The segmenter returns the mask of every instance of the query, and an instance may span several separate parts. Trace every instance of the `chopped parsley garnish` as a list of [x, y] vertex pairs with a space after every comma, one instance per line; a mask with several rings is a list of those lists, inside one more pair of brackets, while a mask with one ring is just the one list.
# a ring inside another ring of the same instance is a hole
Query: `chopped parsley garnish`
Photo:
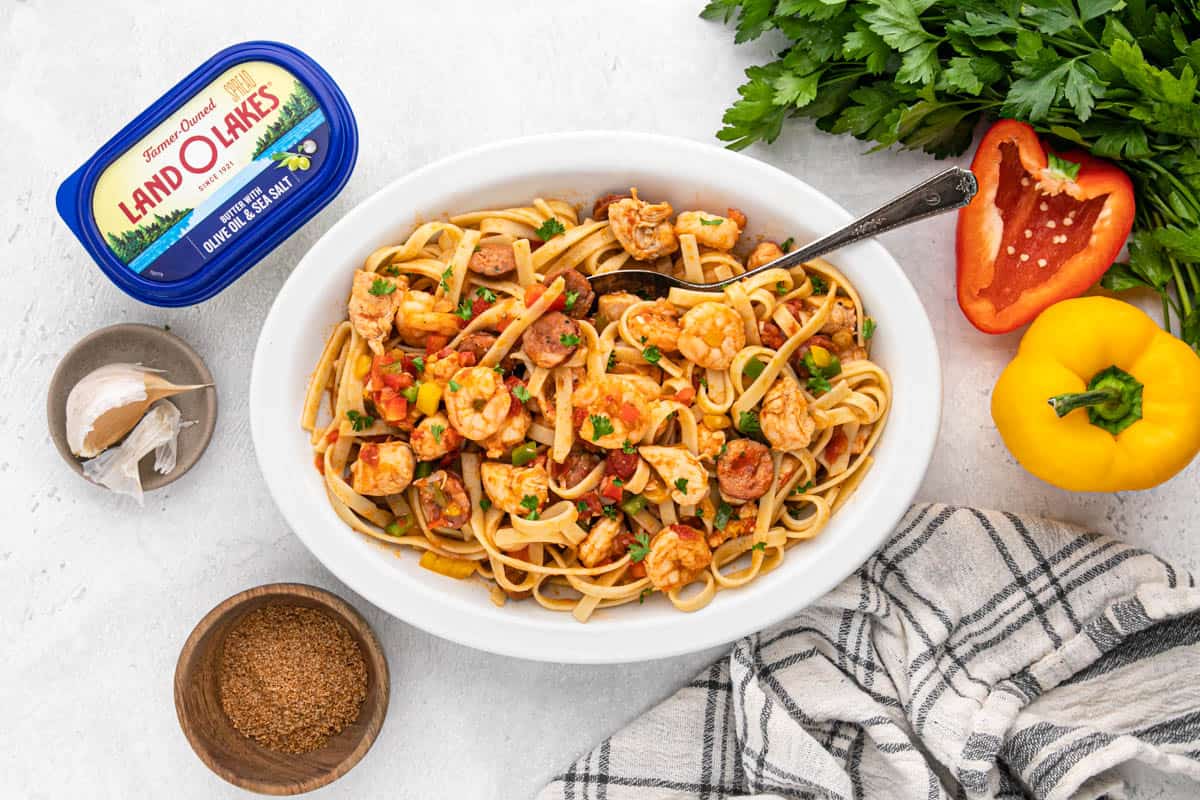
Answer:
[[570, 311], [573, 309], [579, 297], [579, 292], [567, 291], [565, 294], [565, 310]]
[[610, 519], [616, 519], [618, 513], [616, 505], [603, 505], [602, 509], [605, 516]]
[[826, 349], [818, 345], [814, 345], [808, 349], [803, 358], [803, 364], [810, 374], [824, 378], [831, 378], [841, 373], [841, 367], [840, 360]]
[[482, 248], [479, 244], [475, 245], [473, 249], [473, 253], [479, 252], [483, 249]]
[[807, 387], [809, 391], [815, 395], [821, 395], [831, 390], [831, 385], [828, 379], [822, 376], [812, 376], [807, 382]]
[[524, 384], [517, 383], [513, 386], [511, 392], [521, 403], [526, 403], [531, 399], [531, 395]]
[[416, 356], [412, 358], [412, 363], [414, 367], [418, 373], [423, 373], [425, 368], [425, 362], [423, 356]]
[[612, 478], [612, 485], [618, 488], [624, 486], [624, 481], [617, 477]]
[[461, 385], [453, 380], [449, 380], [448, 387], [451, 392], [456, 392], [461, 389]]
[[724, 218], [718, 217], [712, 218], [701, 218], [699, 223], [703, 226], [719, 226], [725, 221]]
[[766, 364], [759, 359], [755, 358], [748, 361], [743, 368], [743, 374], [752, 380], [757, 379], [761, 375], [765, 368]]
[[383, 296], [392, 294], [396, 289], [395, 284], [381, 278], [375, 278], [371, 286], [368, 290], [371, 295], [378, 296]]
[[814, 482], [810, 480], [805, 483], [796, 487], [792, 492], [797, 495], [802, 495], [812, 488], [814, 486]]
[[490, 289], [480, 286], [475, 291], [475, 295], [486, 302], [493, 303], [497, 301], [497, 296]]
[[721, 457], [725, 455], [727, 451], [727, 443], [723, 442], [718, 453], [718, 457]]
[[490, 510], [493, 504], [491, 500], [487, 498], [480, 498], [479, 505], [482, 511], [486, 511]]
[[468, 299], [463, 298], [453, 313], [465, 321], [469, 321], [473, 317], [472, 303]]
[[581, 341], [579, 336], [574, 334], [562, 334], [559, 338], [560, 344], [569, 347], [577, 346]]
[[435, 441], [440, 444], [442, 436], [445, 430], [445, 426], [438, 424], [434, 424], [430, 426], [430, 431]]
[[502, 376], [505, 372], [504, 368], [499, 364], [495, 364], [492, 369], [495, 373]]
[[635, 541], [631, 543], [628, 550], [632, 563], [640, 563], [648, 554], [650, 549], [650, 539], [647, 533], [643, 532], [638, 534], [634, 537]]
[[813, 293], [818, 295], [827, 293], [829, 289], [828, 283], [820, 275], [814, 274], [810, 274], [809, 277], [813, 287]]
[[782, 296], [788, 293], [788, 289], [787, 285], [785, 281], [777, 281], [775, 285], [775, 293]]
[[528, 511], [528, 513], [525, 518], [529, 520], [536, 520], [539, 518], [537, 509], [539, 505], [539, 501], [537, 497], [533, 495], [524, 495], [520, 502], [520, 506]]
[[654, 588], [646, 588], [641, 591], [639, 595], [639, 604], [643, 604], [646, 597], [650, 595], [654, 592]]
[[688, 479], [684, 478], [679, 478], [674, 481], [674, 486], [680, 493], [685, 494], [687, 493]]
[[699, 379], [699, 385], [707, 389], [709, 385], [706, 377], [702, 376]]
[[395, 277], [395, 276], [399, 276], [400, 272], [399, 268], [394, 265], [388, 265], [381, 270], [384, 274]]
[[610, 352], [607, 360], [606, 367], [606, 372], [611, 370], [615, 367], [616, 363], [616, 357], [614, 352]]
[[359, 432], [371, 427], [375, 421], [373, 417], [351, 409], [346, 412], [346, 415], [351, 424], [353, 430]]
[[453, 265], [446, 267], [446, 270], [442, 273], [439, 285], [444, 292], [450, 292], [450, 286], [449, 281], [453, 274]]
[[579, 514], [582, 514], [587, 512], [589, 508], [588, 503], [582, 500], [576, 502], [576, 507]]
[[651, 364], [657, 364], [661, 358], [661, 354], [658, 348], [653, 345], [651, 345], [643, 349], [642, 354], [644, 359]]
[[610, 419], [604, 415], [590, 415], [590, 419], [593, 429], [592, 441], [597, 441], [602, 437], [613, 433], [614, 429]]
[[876, 324], [872, 317], [867, 317], [864, 321], [862, 327], [862, 332], [864, 340], [870, 340], [873, 336], [876, 330]]
[[788, 515], [792, 518], [797, 520], [801, 519], [803, 513], [801, 508], [793, 506], [789, 506], [787, 510]]
[[622, 444], [621, 448], [623, 453], [628, 454], [633, 454], [637, 452], [635, 447], [630, 440], [626, 439]]
[[704, 511], [703, 507], [696, 507], [696, 514], [697, 518], [702, 519], [704, 515]]
[[758, 542], [753, 544], [750, 549], [756, 551], [765, 551], [766, 542]]
[[781, 251], [786, 254], [791, 250], [794, 244], [794, 237], [788, 237], [780, 246]]
[[713, 526], [716, 530], [721, 531], [726, 527], [733, 514], [733, 510], [732, 506], [725, 502], [721, 502], [715, 513]]
[[552, 238], [565, 232], [566, 229], [560, 221], [552, 217], [544, 221], [535, 231], [536, 235], [544, 242]]
[[739, 431], [749, 434], [756, 434], [761, 432], [761, 427], [759, 422], [758, 413], [751, 411], [743, 411], [739, 413], [739, 418], [737, 426]]

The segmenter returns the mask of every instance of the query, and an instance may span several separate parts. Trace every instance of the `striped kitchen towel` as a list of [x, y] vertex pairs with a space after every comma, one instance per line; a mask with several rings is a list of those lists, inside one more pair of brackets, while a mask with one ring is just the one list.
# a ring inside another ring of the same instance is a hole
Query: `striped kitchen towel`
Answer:
[[1200, 591], [1191, 574], [1115, 539], [1054, 522], [968, 508], [927, 505], [912, 508], [887, 544], [829, 595], [783, 624], [738, 641], [730, 653], [672, 696], [582, 757], [541, 792], [540, 799], [613, 800], [659, 798], [1025, 798], [1122, 798], [1125, 794], [1115, 767], [1132, 760], [1200, 779]]

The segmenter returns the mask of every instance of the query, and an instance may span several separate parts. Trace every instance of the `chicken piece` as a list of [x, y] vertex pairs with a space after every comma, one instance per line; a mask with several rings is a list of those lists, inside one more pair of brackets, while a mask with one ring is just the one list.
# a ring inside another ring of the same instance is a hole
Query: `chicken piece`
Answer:
[[785, 374], [780, 377], [767, 392], [763, 399], [759, 417], [761, 430], [773, 448], [785, 451], [796, 451], [807, 447], [811, 442], [816, 425], [808, 411], [808, 404], [804, 394], [795, 380]]
[[413, 454], [407, 442], [398, 442], [376, 443], [363, 443], [359, 449], [357, 459], [350, 467], [351, 477], [351, 488], [360, 495], [373, 496], [380, 496], [400, 493], [408, 487], [412, 480], [415, 463]]
[[408, 284], [403, 278], [384, 277], [374, 272], [357, 270], [354, 275], [351, 295], [348, 305], [348, 316], [356, 332], [365, 340], [372, 351], [378, 354], [383, 353], [383, 344], [390, 334], [396, 310]]
[[631, 197], [611, 203], [608, 207], [608, 219], [614, 235], [625, 251], [638, 260], [649, 261], [677, 252], [679, 245], [675, 232], [670, 222], [673, 209], [669, 203], [650, 204], [638, 199], [636, 187], [630, 190]]
[[587, 567], [594, 567], [608, 560], [617, 556], [615, 544], [619, 535], [623, 532], [623, 525], [619, 518], [609, 518], [605, 517], [595, 523], [579, 547], [579, 559]]
[[[627, 292], [614, 292], [599, 297], [597, 304], [597, 330], [601, 332], [607, 323], [619, 321], [626, 310], [642, 300], [635, 295]], [[605, 324], [600, 323], [601, 318]]]
[[741, 234], [741, 229], [733, 219], [714, 215], [703, 211], [685, 211], [678, 215], [674, 229], [675, 235], [691, 234], [695, 236], [699, 245], [722, 251], [729, 251], [735, 246]]
[[695, 505], [701, 502], [709, 493], [708, 473], [697, 457], [685, 448], [654, 445], [647, 445], [639, 448], [639, 453], [659, 474], [670, 489], [671, 500], [682, 505]]

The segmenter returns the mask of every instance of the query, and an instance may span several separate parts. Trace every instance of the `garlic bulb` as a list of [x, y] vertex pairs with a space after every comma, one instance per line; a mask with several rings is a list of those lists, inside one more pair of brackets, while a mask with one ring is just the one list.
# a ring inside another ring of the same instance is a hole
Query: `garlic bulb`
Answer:
[[205, 386], [203, 385], [177, 386], [159, 376], [158, 372], [138, 365], [116, 363], [100, 367], [87, 375], [74, 386], [68, 396], [66, 404], [66, 436], [69, 447], [75, 455], [87, 458], [94, 457], [119, 440], [134, 427], [153, 403], [161, 399]]
[[83, 463], [82, 467], [85, 477], [117, 493], [131, 496], [142, 506], [144, 502], [139, 470], [139, 461], [151, 451], [155, 451], [154, 469], [161, 474], [167, 474], [175, 468], [177, 435], [184, 425], [178, 408], [168, 400], [160, 400], [153, 405], [119, 447], [108, 449], [96, 457]]

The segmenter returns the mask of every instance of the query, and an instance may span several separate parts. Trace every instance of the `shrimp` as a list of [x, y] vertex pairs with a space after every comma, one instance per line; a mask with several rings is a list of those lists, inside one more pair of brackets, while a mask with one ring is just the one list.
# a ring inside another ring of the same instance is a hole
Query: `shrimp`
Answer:
[[463, 438], [450, 424], [446, 416], [440, 412], [434, 415], [423, 418], [410, 435], [410, 443], [417, 458], [423, 461], [433, 461], [457, 450], [462, 446]]
[[496, 433], [480, 442], [481, 446], [486, 449], [487, 458], [499, 458], [506, 452], [524, 441], [532, 421], [530, 413], [524, 406], [518, 402], [510, 405], [509, 416]]
[[[495, 506], [514, 516], [526, 517], [535, 510], [539, 511], [548, 502], [549, 492], [549, 477], [543, 462], [539, 460], [532, 465], [524, 467], [517, 467], [497, 462], [484, 462], [481, 466], [481, 476], [483, 488]], [[530, 497], [536, 499], [536, 505], [532, 509], [533, 502]]]
[[456, 430], [466, 438], [476, 441], [484, 440], [496, 433], [507, 418], [511, 401], [510, 394], [500, 375], [488, 367], [465, 367], [456, 371], [448, 383], [444, 398], [448, 419]]
[[423, 345], [427, 336], [432, 333], [452, 337], [460, 331], [460, 318], [453, 314], [447, 301], [438, 299], [426, 292], [414, 290], [404, 292], [398, 303], [395, 322], [397, 331], [404, 342], [412, 346]]
[[396, 494], [407, 488], [413, 478], [414, 466], [413, 454], [406, 443], [397, 441], [379, 444], [367, 443], [361, 445], [357, 459], [350, 467], [352, 482], [352, 489], [359, 494], [376, 496]]
[[639, 454], [658, 472], [670, 489], [670, 497], [677, 503], [683, 505], [697, 505], [709, 494], [709, 475], [698, 458], [685, 448], [653, 445], [639, 447]]
[[678, 309], [666, 299], [660, 299], [631, 313], [627, 321], [628, 330], [641, 345], [654, 346], [664, 353], [676, 352], [679, 348], [678, 341], [681, 331]]
[[808, 403], [798, 383], [788, 375], [782, 375], [767, 392], [762, 402], [759, 418], [761, 430], [773, 448], [786, 451], [797, 451], [810, 445], [816, 424], [808, 412]]
[[646, 398], [635, 382], [623, 376], [606, 374], [586, 381], [573, 392], [572, 405], [583, 412], [585, 417], [579, 430], [579, 436], [585, 441], [602, 448], [611, 449], [620, 449], [625, 441], [638, 442], [644, 437], [651, 423], [651, 416]]
[[734, 357], [745, 345], [745, 333], [742, 317], [730, 307], [714, 301], [706, 301], [690, 309], [682, 318], [682, 330], [678, 340], [678, 347], [683, 356], [702, 367], [717, 369], [727, 369]]
[[669, 203], [650, 204], [639, 199], [635, 187], [631, 192], [631, 197], [616, 201], [608, 206], [608, 218], [612, 232], [625, 251], [638, 260], [651, 261], [661, 256], [672, 254], [678, 250], [679, 244], [670, 221], [673, 209]]
[[617, 537], [624, 531], [620, 519], [611, 519], [606, 517], [596, 522], [591, 529], [588, 535], [579, 545], [579, 559], [586, 567], [594, 567], [612, 557], [616, 556], [615, 548]]
[[777, 243], [770, 241], [764, 241], [757, 245], [754, 250], [750, 253], [745, 265], [747, 270], [751, 270], [782, 257], [785, 254]]
[[407, 282], [404, 278], [393, 279], [380, 276], [376, 273], [359, 270], [354, 273], [351, 296], [348, 305], [348, 315], [354, 329], [368, 344], [373, 352], [383, 354], [383, 343], [390, 333], [400, 297], [405, 293]]
[[712, 562], [712, 554], [702, 532], [687, 525], [676, 524], [663, 529], [655, 538], [645, 559], [646, 572], [653, 585], [662, 592], [677, 589], [693, 581]]
[[674, 229], [676, 235], [691, 234], [695, 236], [698, 244], [704, 246], [723, 251], [731, 250], [736, 244], [741, 232], [739, 225], [732, 218], [716, 216], [703, 211], [687, 211], [679, 213]]

